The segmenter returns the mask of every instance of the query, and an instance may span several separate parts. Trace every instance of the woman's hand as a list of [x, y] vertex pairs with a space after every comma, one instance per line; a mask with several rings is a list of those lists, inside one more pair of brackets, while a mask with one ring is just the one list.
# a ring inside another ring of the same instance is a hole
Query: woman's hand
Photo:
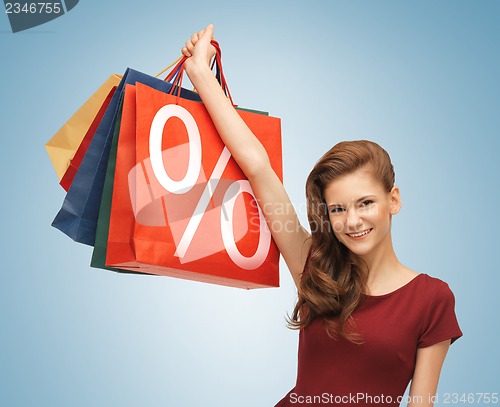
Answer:
[[209, 67], [212, 59], [216, 52], [215, 48], [210, 43], [213, 36], [214, 27], [211, 23], [205, 29], [193, 34], [190, 39], [186, 41], [185, 47], [182, 48], [182, 54], [188, 58], [185, 63], [185, 67], [188, 74], [194, 69]]

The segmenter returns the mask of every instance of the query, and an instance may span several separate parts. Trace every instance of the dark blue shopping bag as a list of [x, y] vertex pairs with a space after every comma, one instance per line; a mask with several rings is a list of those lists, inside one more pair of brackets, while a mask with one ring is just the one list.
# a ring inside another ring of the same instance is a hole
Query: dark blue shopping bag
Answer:
[[[60, 230], [75, 241], [93, 246], [95, 242], [97, 223], [111, 144], [120, 106], [123, 98], [125, 84], [132, 84], [141, 83], [160, 91], [167, 93], [171, 91], [172, 84], [143, 73], [128, 68], [125, 73], [110, 103], [90, 145], [75, 176], [74, 180], [64, 200], [62, 207], [51, 225]], [[199, 96], [194, 92], [181, 89], [181, 97], [192, 100], [200, 101]]]

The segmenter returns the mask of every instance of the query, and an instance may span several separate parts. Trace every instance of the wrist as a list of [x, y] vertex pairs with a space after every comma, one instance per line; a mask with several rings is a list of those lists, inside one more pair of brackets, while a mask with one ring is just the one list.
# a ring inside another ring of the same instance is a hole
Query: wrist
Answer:
[[185, 61], [185, 70], [190, 79], [192, 83], [196, 86], [195, 83], [208, 77], [213, 75], [213, 73], [209, 66], [205, 63], [198, 63], [190, 58]]

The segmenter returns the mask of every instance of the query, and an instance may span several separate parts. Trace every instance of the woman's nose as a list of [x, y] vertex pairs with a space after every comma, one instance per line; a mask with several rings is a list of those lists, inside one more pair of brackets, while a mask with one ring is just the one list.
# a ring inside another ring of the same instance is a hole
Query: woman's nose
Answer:
[[354, 209], [349, 209], [348, 211], [347, 209], [346, 224], [347, 228], [354, 228], [362, 224], [362, 220], [358, 213], [359, 212]]

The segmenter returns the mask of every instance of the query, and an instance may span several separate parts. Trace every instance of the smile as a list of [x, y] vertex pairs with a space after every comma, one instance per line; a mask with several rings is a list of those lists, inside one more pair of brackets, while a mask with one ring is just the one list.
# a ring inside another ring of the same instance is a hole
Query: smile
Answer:
[[351, 238], [355, 238], [355, 239], [364, 237], [365, 236], [369, 234], [373, 229], [373, 228], [360, 232], [351, 234], [346, 233], [346, 235], [350, 237]]

